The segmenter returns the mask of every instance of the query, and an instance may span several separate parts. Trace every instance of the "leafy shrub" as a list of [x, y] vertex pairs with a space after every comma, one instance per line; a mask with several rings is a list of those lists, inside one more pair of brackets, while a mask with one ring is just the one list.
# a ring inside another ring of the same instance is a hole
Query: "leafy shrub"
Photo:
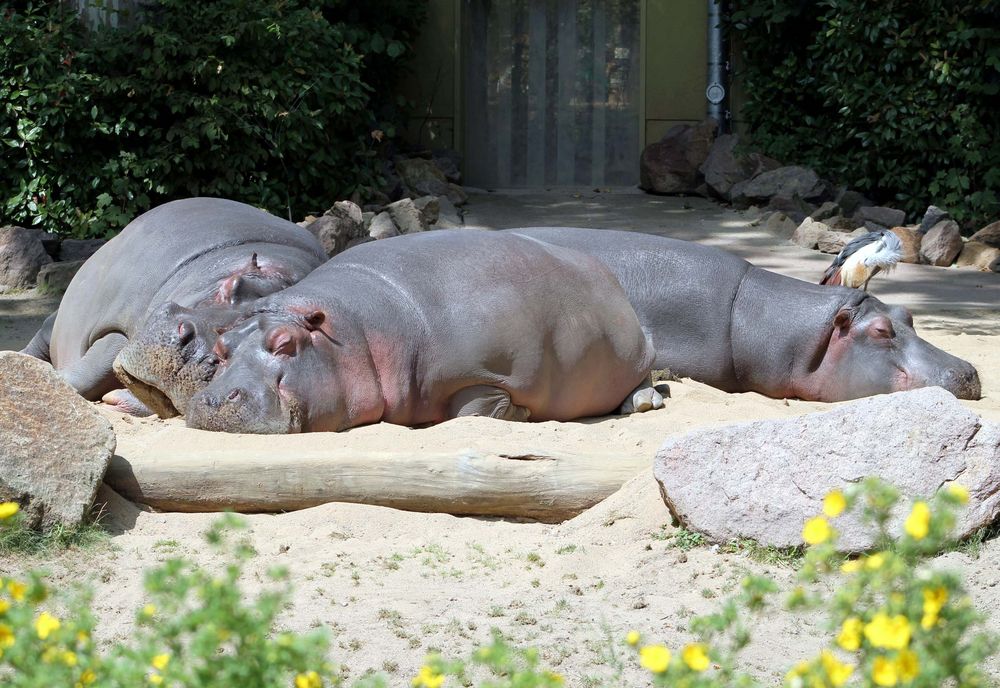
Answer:
[[[211, 195], [245, 201], [290, 217], [325, 207], [331, 200], [378, 184], [379, 165], [371, 136], [376, 129], [392, 135], [395, 127], [375, 115], [399, 116], [386, 84], [399, 77], [406, 52], [426, 14], [422, 0], [371, 0], [362, 12], [346, 0], [219, 0], [197, 3], [161, 0], [121, 28], [84, 29], [69, 2], [27, 2], [6, 10], [0, 25], [0, 151], [0, 198], [4, 199], [3, 221], [94, 237], [115, 230], [150, 206], [182, 196]], [[389, 22], [379, 12], [393, 11]]]
[[778, 159], [809, 165], [838, 182], [866, 192], [878, 201], [894, 203], [916, 217], [930, 202], [948, 208], [959, 221], [980, 222], [1000, 215], [1000, 120], [1000, 3], [995, 0], [897, 0], [822, 0], [814, 3], [795, 0], [738, 0], [729, 19], [741, 54], [745, 101], [741, 113], [748, 123], [755, 145]]

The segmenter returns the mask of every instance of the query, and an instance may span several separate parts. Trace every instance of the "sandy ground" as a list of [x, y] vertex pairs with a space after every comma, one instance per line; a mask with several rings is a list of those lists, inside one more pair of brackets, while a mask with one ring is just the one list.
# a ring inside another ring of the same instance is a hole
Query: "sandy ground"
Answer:
[[[610, 498], [570, 521], [555, 525], [413, 513], [366, 505], [329, 504], [288, 514], [249, 516], [249, 539], [258, 552], [251, 565], [247, 588], [258, 590], [266, 570], [277, 563], [289, 566], [295, 587], [294, 602], [281, 621], [285, 628], [303, 630], [325, 625], [334, 637], [333, 659], [348, 666], [352, 678], [369, 671], [384, 672], [393, 686], [405, 686], [428, 651], [462, 656], [489, 640], [491, 628], [498, 628], [516, 643], [539, 646], [545, 665], [563, 674], [571, 686], [649, 685], [621, 640], [633, 628], [674, 647], [688, 641], [690, 617], [712, 611], [748, 571], [773, 575], [787, 592], [795, 574], [783, 565], [758, 563], [742, 552], [704, 546], [684, 552], [670, 539], [674, 529], [647, 467]], [[827, 409], [829, 405], [768, 399], [755, 394], [728, 395], [690, 381], [671, 383], [673, 397], [665, 410], [637, 416], [580, 423], [510, 426], [485, 419], [462, 419], [419, 431], [379, 425], [347, 432], [344, 441], [373, 448], [437, 448], [487, 442], [561, 443], [575, 450], [617, 451], [651, 458], [665, 438], [700, 426], [761, 418], [775, 418]], [[0, 575], [42, 565], [60, 582], [83, 581], [94, 586], [102, 641], [128, 639], [136, 609], [143, 603], [141, 570], [167, 558], [183, 554], [210, 565], [218, 563], [200, 535], [216, 517], [211, 514], [154, 513], [139, 509], [105, 489], [98, 499], [106, 504], [104, 522], [112, 534], [110, 545], [87, 551], [69, 551], [41, 559], [0, 561]], [[981, 372], [984, 399], [966, 404], [982, 416], [1000, 422], [1000, 325], [994, 311], [985, 310], [976, 293], [969, 302], [917, 310], [917, 327], [933, 343], [975, 364]], [[743, 667], [771, 685], [793, 662], [814, 652], [826, 637], [822, 619], [799, 617], [776, 609], [755, 624], [755, 641], [744, 655]], [[1000, 633], [1000, 543], [986, 542], [977, 554], [949, 553], [939, 563], [964, 571], [976, 602]], [[0, 298], [0, 349], [22, 347], [54, 304], [28, 295]], [[116, 423], [123, 433], [136, 432], [150, 419], [128, 428]], [[206, 433], [205, 442], [225, 442], [225, 436]], [[798, 266], [793, 258], [779, 253], [782, 262]]]

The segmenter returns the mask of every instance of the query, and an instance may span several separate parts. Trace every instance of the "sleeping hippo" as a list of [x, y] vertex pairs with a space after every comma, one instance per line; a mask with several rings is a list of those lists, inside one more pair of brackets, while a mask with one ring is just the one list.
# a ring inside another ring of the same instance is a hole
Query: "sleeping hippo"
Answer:
[[277, 433], [336, 431], [382, 421], [414, 427], [466, 415], [482, 415], [511, 420], [565, 420], [662, 406], [662, 398], [648, 385], [653, 350], [617, 280], [600, 262], [581, 253], [511, 234], [445, 230], [364, 244], [338, 256], [295, 285], [256, 302], [247, 317], [219, 337], [214, 350], [221, 362], [216, 378], [187, 404], [187, 422], [190, 427], [228, 432]]
[[[98, 251], [81, 268], [71, 282], [56, 313], [52, 314], [22, 352], [50, 362], [81, 395], [92, 400], [101, 399], [135, 414], [149, 413], [141, 402], [123, 391], [113, 371], [113, 361], [158, 307], [169, 302], [174, 309], [197, 308], [206, 326], [223, 326], [235, 320], [241, 305], [299, 281], [327, 258], [319, 242], [305, 229], [245, 204], [216, 198], [192, 198], [168, 203], [140, 215]], [[215, 371], [215, 361], [204, 354], [188, 359], [188, 370], [198, 370], [200, 390]], [[151, 362], [174, 351], [147, 347], [143, 352]], [[195, 333], [180, 332], [190, 340]]]
[[720, 249], [679, 240], [625, 231], [570, 228], [525, 228], [504, 231], [579, 251], [597, 258], [617, 276], [656, 348], [655, 368], [669, 368], [671, 372], [732, 392], [754, 391], [771, 397], [833, 402], [929, 386], [941, 386], [961, 399], [979, 399], [980, 382], [974, 366], [929, 344], [914, 331], [911, 313], [905, 308], [886, 305], [866, 292], [850, 288], [820, 286], [764, 270]]

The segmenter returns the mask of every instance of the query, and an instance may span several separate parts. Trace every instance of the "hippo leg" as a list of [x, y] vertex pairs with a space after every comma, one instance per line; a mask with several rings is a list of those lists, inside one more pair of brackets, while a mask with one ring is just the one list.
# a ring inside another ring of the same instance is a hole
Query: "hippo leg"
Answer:
[[471, 416], [483, 416], [512, 421], [526, 421], [530, 416], [530, 410], [513, 404], [509, 393], [500, 388], [487, 385], [477, 385], [460, 390], [451, 398], [449, 410], [450, 417]]
[[113, 361], [128, 342], [127, 336], [119, 332], [112, 332], [94, 342], [81, 359], [65, 369], [59, 370], [60, 375], [83, 396], [89, 400], [98, 400], [106, 393], [121, 387], [113, 371]]
[[38, 332], [34, 335], [30, 342], [19, 352], [47, 362], [51, 362], [50, 353], [50, 341], [53, 327], [58, 311], [56, 311], [46, 318]]
[[118, 411], [126, 414], [138, 417], [145, 417], [153, 415], [153, 411], [144, 404], [131, 392], [126, 389], [117, 389], [104, 394], [101, 399], [102, 403], [109, 406]]
[[619, 409], [619, 413], [623, 415], [663, 408], [664, 404], [663, 396], [648, 382], [644, 382], [629, 394]]

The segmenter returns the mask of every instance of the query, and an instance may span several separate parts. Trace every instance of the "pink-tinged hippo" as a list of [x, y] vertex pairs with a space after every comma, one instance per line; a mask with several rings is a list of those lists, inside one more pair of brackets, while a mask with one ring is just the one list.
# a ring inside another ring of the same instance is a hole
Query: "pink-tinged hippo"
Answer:
[[796, 398], [831, 402], [929, 386], [940, 386], [962, 399], [979, 399], [981, 389], [977, 370], [970, 364], [929, 344], [915, 333], [911, 314], [903, 307], [889, 306], [859, 289], [819, 286], [764, 270], [722, 250], [684, 241], [625, 231], [570, 228], [527, 228], [502, 231], [583, 252], [601, 261], [617, 276], [656, 350], [655, 368], [669, 368], [672, 372], [732, 392], [752, 391], [776, 398]]
[[617, 280], [600, 262], [581, 253], [510, 234], [447, 230], [363, 244], [330, 260], [296, 285], [255, 302], [247, 318], [219, 337], [214, 350], [221, 362], [216, 378], [189, 402], [186, 417], [190, 427], [228, 432], [279, 433], [340, 430], [381, 421], [417, 427], [464, 415], [483, 415], [512, 420], [565, 420], [607, 414], [624, 405], [627, 412], [662, 405], [662, 399], [648, 386], [653, 350]]
[[[193, 198], [166, 203], [136, 218], [83, 265], [68, 287], [59, 307], [22, 352], [48, 361], [88, 400], [102, 399], [136, 414], [149, 413], [140, 401], [123, 391], [113, 371], [113, 361], [154, 311], [168, 303], [170, 308], [198, 308], [203, 322], [220, 326], [232, 323], [241, 305], [296, 283], [327, 259], [319, 243], [307, 230], [248, 205], [216, 198]], [[189, 358], [188, 370], [199, 370], [201, 388], [216, 370], [208, 349], [197, 363]], [[171, 354], [174, 350], [161, 350], [143, 349], [149, 360], [158, 361], [161, 353]], [[179, 332], [179, 337], [191, 339], [192, 333]]]

